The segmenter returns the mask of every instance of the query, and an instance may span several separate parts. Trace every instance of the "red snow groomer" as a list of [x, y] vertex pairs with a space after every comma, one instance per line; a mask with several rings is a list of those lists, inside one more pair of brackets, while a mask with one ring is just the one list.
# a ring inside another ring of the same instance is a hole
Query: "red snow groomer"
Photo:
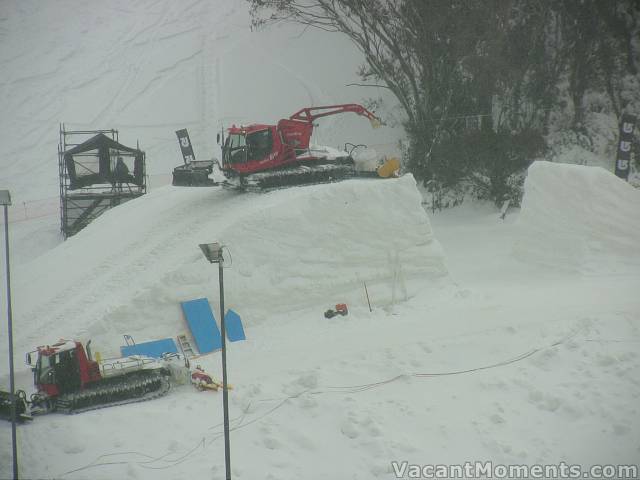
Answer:
[[139, 356], [133, 356], [99, 362], [92, 358], [89, 341], [84, 347], [79, 341], [61, 340], [55, 344], [38, 347], [35, 351], [27, 353], [27, 364], [32, 367], [34, 382], [38, 392], [32, 396], [30, 402], [31, 410], [41, 414], [50, 411], [75, 413], [111, 405], [117, 405], [151, 399], [166, 394], [169, 390], [172, 378], [176, 376], [178, 370], [186, 368], [181, 365], [174, 366], [170, 358], [157, 359]]
[[[318, 183], [341, 179], [356, 174], [354, 160], [348, 152], [326, 147], [315, 147], [309, 144], [316, 119], [332, 115], [351, 112], [368, 119], [374, 128], [380, 127], [381, 122], [375, 115], [360, 105], [354, 104], [335, 105], [303, 108], [286, 119], [279, 120], [277, 125], [257, 124], [229, 127], [227, 138], [223, 139], [221, 169], [227, 180], [236, 186], [262, 189], [307, 183]], [[370, 172], [375, 176], [389, 176], [399, 168], [398, 159], [390, 159], [376, 171]]]

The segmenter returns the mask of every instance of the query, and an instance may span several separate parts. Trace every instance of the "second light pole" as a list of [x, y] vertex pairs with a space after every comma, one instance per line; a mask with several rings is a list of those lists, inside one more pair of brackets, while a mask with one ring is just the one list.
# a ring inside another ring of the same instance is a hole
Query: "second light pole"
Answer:
[[198, 245], [210, 263], [217, 263], [219, 268], [220, 311], [221, 325], [222, 349], [223, 401], [224, 423], [225, 462], [226, 480], [231, 480], [230, 450], [229, 429], [228, 392], [226, 362], [226, 334], [224, 308], [224, 290], [223, 267], [224, 262], [222, 253], [223, 247], [221, 244], [217, 243], [203, 244]]
[[11, 198], [9, 190], [0, 190], [0, 203], [3, 207], [4, 213], [5, 245], [6, 261], [6, 276], [7, 298], [8, 331], [9, 353], [10, 394], [10, 402], [12, 442], [13, 479], [18, 480], [18, 464], [17, 451], [16, 428], [16, 405], [15, 386], [13, 344], [12, 310], [11, 303], [10, 270], [9, 238], [8, 221], [8, 208], [11, 204]]

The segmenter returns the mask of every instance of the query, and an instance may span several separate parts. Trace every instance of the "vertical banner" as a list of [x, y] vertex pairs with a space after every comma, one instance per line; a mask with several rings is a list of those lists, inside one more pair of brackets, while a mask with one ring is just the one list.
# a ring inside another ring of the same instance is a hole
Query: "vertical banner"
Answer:
[[189, 164], [191, 162], [195, 160], [195, 158], [191, 143], [188, 134], [187, 129], [182, 129], [175, 132], [178, 138], [181, 150], [184, 160], [185, 164]]
[[637, 120], [635, 116], [624, 113], [622, 117], [620, 125], [619, 142], [616, 159], [615, 172], [616, 175], [621, 178], [627, 180], [629, 175], [631, 159], [632, 136], [636, 120]]

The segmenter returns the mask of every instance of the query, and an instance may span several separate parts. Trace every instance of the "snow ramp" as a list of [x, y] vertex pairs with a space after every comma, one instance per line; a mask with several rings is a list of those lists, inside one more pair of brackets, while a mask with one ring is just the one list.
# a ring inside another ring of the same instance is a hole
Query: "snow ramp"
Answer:
[[218, 269], [206, 261], [197, 245], [217, 241], [225, 244], [225, 306], [240, 312], [246, 325], [277, 315], [317, 306], [319, 313], [341, 301], [365, 308], [364, 281], [375, 307], [410, 297], [434, 279], [447, 276], [441, 249], [434, 237], [413, 177], [408, 175], [394, 180], [355, 179], [343, 182], [286, 189], [263, 194], [247, 193], [243, 194], [218, 188], [184, 188], [167, 186], [108, 211], [80, 233], [33, 262], [23, 265], [17, 274], [15, 307], [23, 341], [18, 351], [62, 337], [93, 337], [95, 346], [113, 341], [115, 350], [124, 334], [134, 335], [137, 342], [174, 336], [186, 327], [180, 309], [180, 302], [206, 296], [217, 313], [218, 305]]
[[521, 212], [518, 220], [519, 236], [514, 246], [514, 255], [523, 261], [557, 269], [587, 273], [616, 273], [640, 265], [640, 192], [611, 173], [599, 167], [562, 164], [540, 161], [530, 165], [525, 183]]
[[256, 199], [260, 207], [246, 211], [220, 237], [229, 247], [233, 256], [232, 283], [236, 302], [255, 303], [255, 307], [275, 311], [318, 304], [328, 305], [358, 299], [364, 294], [364, 281], [378, 302], [390, 302], [395, 291], [397, 300], [404, 295], [403, 288], [407, 288], [407, 297], [416, 292], [413, 281], [442, 276], [446, 272], [440, 247], [434, 238], [427, 215], [421, 205], [421, 198], [412, 175], [395, 180], [359, 180], [279, 191]]

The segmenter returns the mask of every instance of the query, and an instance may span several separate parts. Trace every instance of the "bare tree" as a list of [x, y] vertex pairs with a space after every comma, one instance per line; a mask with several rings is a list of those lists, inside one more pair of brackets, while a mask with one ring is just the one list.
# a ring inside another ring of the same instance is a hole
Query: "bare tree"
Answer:
[[365, 57], [365, 64], [360, 67], [359, 74], [364, 82], [382, 83], [394, 94], [406, 115], [405, 128], [412, 142], [411, 148], [415, 156], [427, 156], [434, 140], [441, 129], [443, 120], [449, 112], [456, 83], [463, 80], [462, 63], [456, 59], [461, 51], [473, 51], [473, 45], [451, 41], [456, 39], [451, 35], [443, 35], [442, 25], [451, 26], [465, 17], [456, 17], [456, 13], [466, 1], [451, 0], [436, 2], [450, 7], [430, 9], [434, 2], [387, 0], [250, 0], [254, 26], [261, 26], [272, 22], [286, 20], [309, 26], [347, 35]]

